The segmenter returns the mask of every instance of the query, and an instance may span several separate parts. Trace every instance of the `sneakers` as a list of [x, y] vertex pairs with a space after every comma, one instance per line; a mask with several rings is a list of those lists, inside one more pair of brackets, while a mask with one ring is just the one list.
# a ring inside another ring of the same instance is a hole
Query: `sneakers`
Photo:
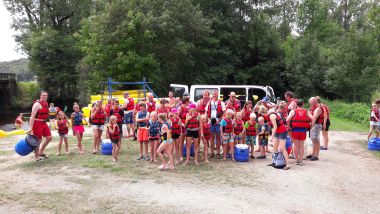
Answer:
[[306, 156], [307, 159], [310, 159], [314, 156], [311, 155]]
[[162, 171], [163, 171], [167, 169], [165, 165], [161, 165], [157, 168]]
[[326, 147], [321, 146], [320, 149], [321, 150], [328, 150], [328, 148]]
[[266, 159], [266, 156], [261, 155], [256, 158], [258, 159]]
[[317, 157], [313, 157], [309, 159], [311, 160], [309, 161], [316, 161], [320, 159]]
[[143, 156], [139, 156], [136, 160], [140, 160], [144, 158]]
[[[250, 157], [251, 159], [255, 159], [255, 158], [252, 154]], [[259, 157], [260, 157], [260, 156], [259, 155]]]

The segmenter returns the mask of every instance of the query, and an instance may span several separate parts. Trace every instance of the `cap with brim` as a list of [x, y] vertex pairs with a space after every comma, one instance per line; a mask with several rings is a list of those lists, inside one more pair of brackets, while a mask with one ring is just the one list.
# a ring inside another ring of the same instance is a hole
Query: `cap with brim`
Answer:
[[186, 108], [189, 109], [195, 109], [198, 107], [193, 103], [191, 104]]

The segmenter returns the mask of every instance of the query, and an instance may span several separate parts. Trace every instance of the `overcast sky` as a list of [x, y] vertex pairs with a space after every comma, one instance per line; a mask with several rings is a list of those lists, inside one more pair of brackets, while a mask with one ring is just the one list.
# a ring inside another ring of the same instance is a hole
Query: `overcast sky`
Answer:
[[21, 58], [26, 58], [22, 54], [17, 52], [16, 49], [17, 46], [13, 36], [17, 33], [10, 27], [12, 21], [10, 13], [7, 11], [4, 5], [3, 1], [0, 1], [0, 61], [9, 61]]

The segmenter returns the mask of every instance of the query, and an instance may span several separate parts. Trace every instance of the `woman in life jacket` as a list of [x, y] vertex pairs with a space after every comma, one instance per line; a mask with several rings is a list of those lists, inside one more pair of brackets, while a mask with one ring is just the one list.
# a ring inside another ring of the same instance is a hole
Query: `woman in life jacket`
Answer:
[[104, 129], [104, 126], [106, 118], [106, 114], [102, 106], [102, 105], [101, 101], [97, 101], [91, 111], [91, 118], [92, 124], [91, 126], [93, 130], [93, 135], [94, 139], [93, 144], [93, 154], [96, 154], [99, 150], [101, 139], [102, 134]]
[[200, 120], [200, 115], [197, 111], [197, 106], [193, 103], [187, 107], [189, 112], [186, 116], [185, 124], [186, 130], [186, 160], [184, 163], [185, 166], [190, 160], [190, 151], [192, 143], [194, 143], [194, 148], [195, 156], [194, 160], [196, 165], [199, 165], [198, 159], [199, 141]]
[[[182, 151], [183, 147], [186, 137], [186, 129], [185, 124], [186, 120], [186, 116], [188, 112], [188, 110], [187, 106], [188, 106], [190, 101], [188, 97], [184, 97], [183, 99], [182, 97], [182, 103], [178, 109], [178, 113], [181, 120], [181, 124], [182, 124], [181, 130], [180, 143], [179, 150]], [[180, 161], [183, 161], [183, 156], [181, 151], [180, 154]]]
[[278, 112], [273, 108], [270, 110], [269, 117], [270, 121], [269, 122], [270, 126], [272, 126], [272, 136], [271, 138], [274, 143], [273, 149], [275, 153], [282, 152], [285, 159], [286, 165], [283, 169], [286, 170], [290, 169], [289, 165], [288, 167], [289, 161], [288, 154], [286, 148], [287, 130], [284, 122], [281, 117], [281, 114]]
[[[174, 160], [173, 155], [171, 151], [173, 151], [172, 147], [173, 147], [172, 139], [171, 134], [171, 127], [170, 123], [167, 118], [166, 114], [159, 114], [158, 116], [158, 120], [161, 124], [160, 129], [161, 140], [161, 144], [158, 149], [157, 153], [160, 158], [162, 162], [160, 166], [158, 168], [161, 170], [174, 170]], [[169, 159], [169, 163], [167, 164], [165, 160], [165, 158], [162, 153], [164, 151], [167, 155]]]

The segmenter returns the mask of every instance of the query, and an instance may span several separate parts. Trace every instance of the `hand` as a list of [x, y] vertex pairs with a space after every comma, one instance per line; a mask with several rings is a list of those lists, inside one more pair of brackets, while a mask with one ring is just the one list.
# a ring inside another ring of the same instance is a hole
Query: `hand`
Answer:
[[192, 118], [191, 114], [190, 116], [189, 114], [186, 118], [186, 120], [191, 120]]
[[27, 134], [29, 134], [33, 135], [33, 129], [31, 129], [27, 131]]

